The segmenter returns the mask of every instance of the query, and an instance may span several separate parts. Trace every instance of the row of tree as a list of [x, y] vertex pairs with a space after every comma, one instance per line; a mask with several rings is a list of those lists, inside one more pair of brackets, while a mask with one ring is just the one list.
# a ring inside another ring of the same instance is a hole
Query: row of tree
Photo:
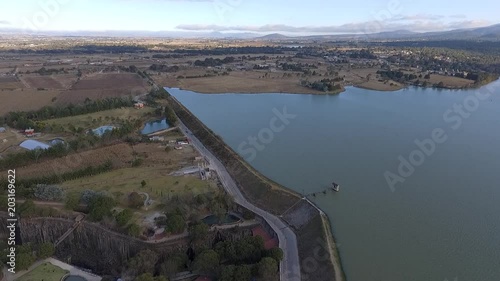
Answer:
[[129, 96], [128, 98], [104, 98], [106, 99], [92, 101], [87, 98], [84, 104], [78, 105], [70, 104], [66, 106], [46, 106], [39, 110], [24, 112], [9, 112], [4, 118], [4, 122], [11, 127], [21, 129], [26, 129], [30, 127], [36, 130], [42, 129], [38, 121], [64, 117], [80, 115], [124, 107], [129, 107], [133, 106], [134, 102]]

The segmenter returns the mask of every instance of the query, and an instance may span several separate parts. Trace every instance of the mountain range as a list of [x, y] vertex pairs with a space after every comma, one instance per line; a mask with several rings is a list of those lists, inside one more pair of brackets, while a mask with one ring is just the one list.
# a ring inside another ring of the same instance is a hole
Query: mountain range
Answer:
[[59, 36], [85, 36], [108, 37], [152, 37], [179, 38], [236, 39], [248, 39], [268, 41], [319, 40], [421, 40], [483, 40], [500, 41], [500, 24], [485, 27], [466, 29], [459, 29], [447, 31], [435, 32], [426, 32], [422, 33], [405, 30], [401, 30], [368, 34], [345, 34], [323, 35], [295, 36], [289, 36], [277, 33], [265, 35], [247, 32], [246, 33], [236, 32], [231, 33], [221, 32], [198, 32], [176, 31], [30, 31], [15, 29], [0, 28], [0, 35], [36, 35]]

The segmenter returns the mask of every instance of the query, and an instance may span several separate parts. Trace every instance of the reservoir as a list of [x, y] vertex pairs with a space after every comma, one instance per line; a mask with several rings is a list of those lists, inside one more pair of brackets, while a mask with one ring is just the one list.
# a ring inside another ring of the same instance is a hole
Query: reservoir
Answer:
[[[477, 90], [448, 90], [409, 88], [393, 92], [380, 92], [350, 87], [340, 95], [260, 94], [202, 94], [176, 89], [166, 89], [173, 95], [261, 173], [287, 187], [302, 193], [322, 191], [333, 181], [341, 185], [341, 191], [311, 198], [328, 214], [338, 244], [344, 270], [349, 281], [418, 281], [471, 280], [494, 281], [500, 280], [500, 126], [500, 81]], [[258, 141], [258, 149], [251, 145], [249, 141], [254, 136]]]
[[146, 135], [150, 134], [167, 129], [170, 127], [165, 118], [161, 120], [159, 120], [148, 122], [146, 123], [144, 127], [141, 131], [141, 134]]

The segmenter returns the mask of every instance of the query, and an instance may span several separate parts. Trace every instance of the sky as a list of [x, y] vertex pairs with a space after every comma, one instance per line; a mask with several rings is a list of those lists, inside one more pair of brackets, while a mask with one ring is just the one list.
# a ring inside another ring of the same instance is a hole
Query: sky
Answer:
[[408, 30], [419, 32], [448, 30], [452, 29], [477, 27], [500, 23], [498, 12], [500, 8], [500, 0], [453, 0], [350, 0], [346, 1], [324, 0], [144, 0], [0, 0], [0, 29], [26, 29], [34, 31], [165, 31], [242, 32], [298, 34], [376, 33], [385, 31]]

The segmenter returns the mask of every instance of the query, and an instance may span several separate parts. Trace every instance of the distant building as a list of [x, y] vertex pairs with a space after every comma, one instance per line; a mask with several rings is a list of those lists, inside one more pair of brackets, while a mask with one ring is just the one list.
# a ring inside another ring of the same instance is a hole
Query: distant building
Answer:
[[24, 148], [28, 150], [35, 150], [40, 149], [44, 150], [50, 148], [50, 145], [34, 140], [26, 140], [20, 144], [20, 147]]
[[141, 103], [139, 102], [134, 104], [134, 108], [139, 109], [140, 109], [144, 108], [144, 103]]
[[154, 141], [161, 142], [165, 140], [165, 138], [160, 136], [154, 136], [150, 138], [150, 141]]
[[183, 148], [183, 146], [181, 145], [176, 145], [174, 148], [177, 150], [182, 150]]
[[6, 128], [2, 127], [0, 127], [0, 133], [5, 133], [6, 132]]
[[27, 128], [24, 132], [25, 136], [28, 137], [33, 137], [35, 134], [35, 130], [30, 128], [28, 130]]

